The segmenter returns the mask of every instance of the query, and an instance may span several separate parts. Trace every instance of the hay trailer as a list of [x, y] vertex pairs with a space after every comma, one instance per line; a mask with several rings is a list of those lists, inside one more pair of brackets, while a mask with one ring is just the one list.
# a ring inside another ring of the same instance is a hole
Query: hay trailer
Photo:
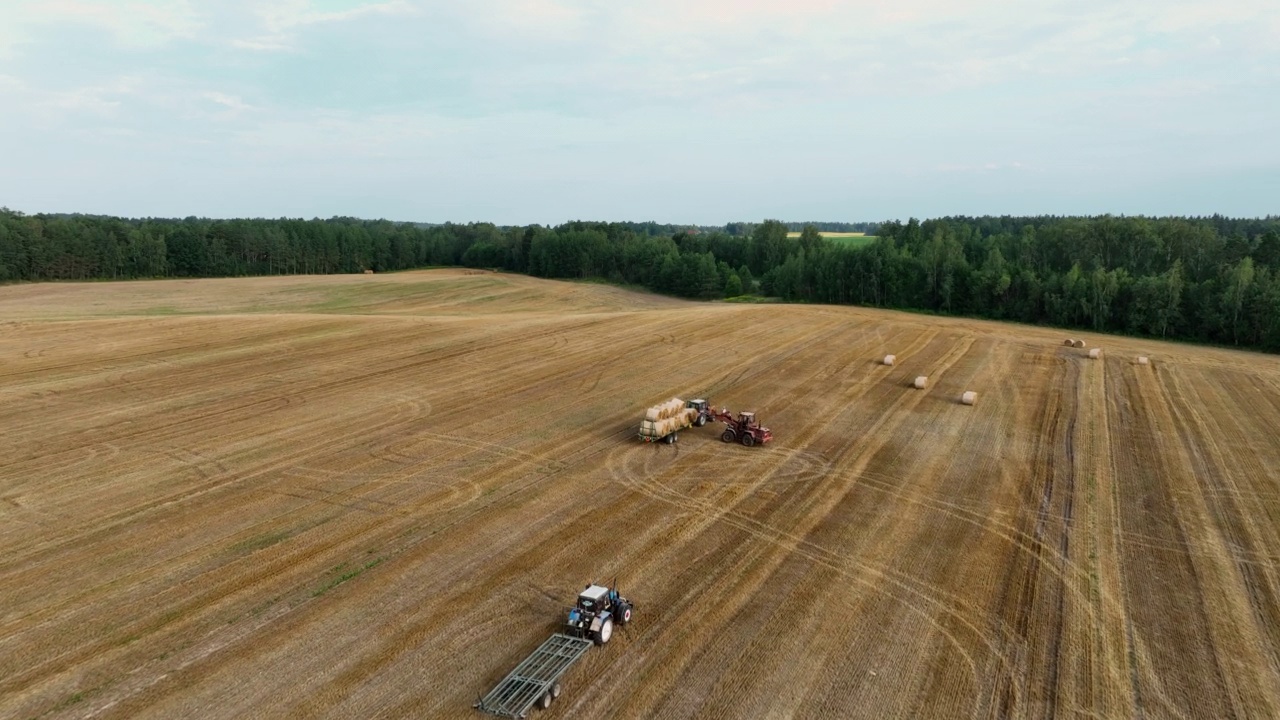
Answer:
[[678, 398], [672, 398], [665, 402], [647, 409], [639, 428], [638, 437], [645, 442], [660, 442], [671, 444], [677, 442], [679, 431], [691, 427], [702, 427], [713, 418], [713, 412], [709, 401], [701, 398], [685, 401]]
[[488, 693], [473, 706], [477, 709], [496, 716], [512, 718], [526, 718], [531, 708], [535, 706], [546, 710], [561, 693], [561, 677], [592, 647], [592, 640], [558, 633], [551, 636], [521, 662]]

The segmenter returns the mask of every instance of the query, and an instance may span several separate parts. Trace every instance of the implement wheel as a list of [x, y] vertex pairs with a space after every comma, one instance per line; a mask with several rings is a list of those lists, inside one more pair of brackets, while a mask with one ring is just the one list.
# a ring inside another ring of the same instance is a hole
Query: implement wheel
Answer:
[[554, 682], [550, 690], [550, 695], [553, 700], [559, 697], [562, 692], [562, 688], [560, 682]]
[[550, 692], [544, 694], [537, 700], [537, 705], [540, 709], [545, 710], [549, 708], [553, 699]]
[[755, 443], [755, 439], [753, 435], [749, 433], [742, 435], [741, 442], [745, 447], [752, 447]]
[[721, 436], [721, 440], [726, 443], [733, 443], [736, 439], [736, 435], [731, 429], [727, 429]]

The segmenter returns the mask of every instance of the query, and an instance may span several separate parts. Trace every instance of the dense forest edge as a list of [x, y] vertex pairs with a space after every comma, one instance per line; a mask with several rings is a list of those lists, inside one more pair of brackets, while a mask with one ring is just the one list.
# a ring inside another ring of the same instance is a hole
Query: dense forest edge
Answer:
[[[432, 266], [494, 268], [548, 278], [600, 279], [699, 300], [758, 294], [787, 300], [914, 310], [1245, 347], [1280, 353], [1280, 217], [1241, 219], [1222, 217], [959, 217], [875, 223], [734, 223], [716, 227], [617, 222], [571, 222], [558, 226], [501, 227], [486, 223], [433, 225], [343, 218], [304, 220], [127, 219], [84, 215], [31, 215], [0, 208], [0, 282], [381, 272]], [[854, 247], [824, 239], [819, 232], [864, 232], [877, 236], [869, 244]]]

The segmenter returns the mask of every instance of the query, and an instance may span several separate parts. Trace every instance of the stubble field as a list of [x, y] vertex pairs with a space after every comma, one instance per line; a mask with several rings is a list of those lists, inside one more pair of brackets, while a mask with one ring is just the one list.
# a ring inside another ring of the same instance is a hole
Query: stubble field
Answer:
[[[399, 275], [0, 286], [0, 716], [20, 718], [471, 717], [471, 703], [550, 633], [585, 582], [617, 580], [638, 607], [634, 624], [574, 667], [548, 717], [1209, 718], [1280, 717], [1280, 359], [1255, 354], [1083, 335], [1104, 357], [1061, 346], [1061, 331], [847, 308], [687, 303], [600, 286], [461, 271], [432, 271]], [[756, 449], [720, 443], [716, 426], [683, 432], [676, 446], [643, 445], [633, 436], [644, 407], [672, 396], [708, 396], [718, 406], [755, 410], [777, 439]], [[956, 402], [964, 389], [980, 393], [973, 408]], [[926, 391], [909, 387], [918, 374], [931, 378]]]

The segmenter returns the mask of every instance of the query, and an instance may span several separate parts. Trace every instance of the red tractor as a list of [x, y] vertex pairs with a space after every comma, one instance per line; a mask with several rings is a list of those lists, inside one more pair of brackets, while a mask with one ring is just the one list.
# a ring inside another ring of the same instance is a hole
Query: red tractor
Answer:
[[729, 443], [737, 441], [747, 447], [766, 443], [774, 439], [770, 429], [762, 426], [758, 423], [754, 412], [740, 412], [736, 419], [728, 409], [723, 408], [711, 416], [715, 419], [725, 423], [727, 427], [721, 436], [722, 441]]

